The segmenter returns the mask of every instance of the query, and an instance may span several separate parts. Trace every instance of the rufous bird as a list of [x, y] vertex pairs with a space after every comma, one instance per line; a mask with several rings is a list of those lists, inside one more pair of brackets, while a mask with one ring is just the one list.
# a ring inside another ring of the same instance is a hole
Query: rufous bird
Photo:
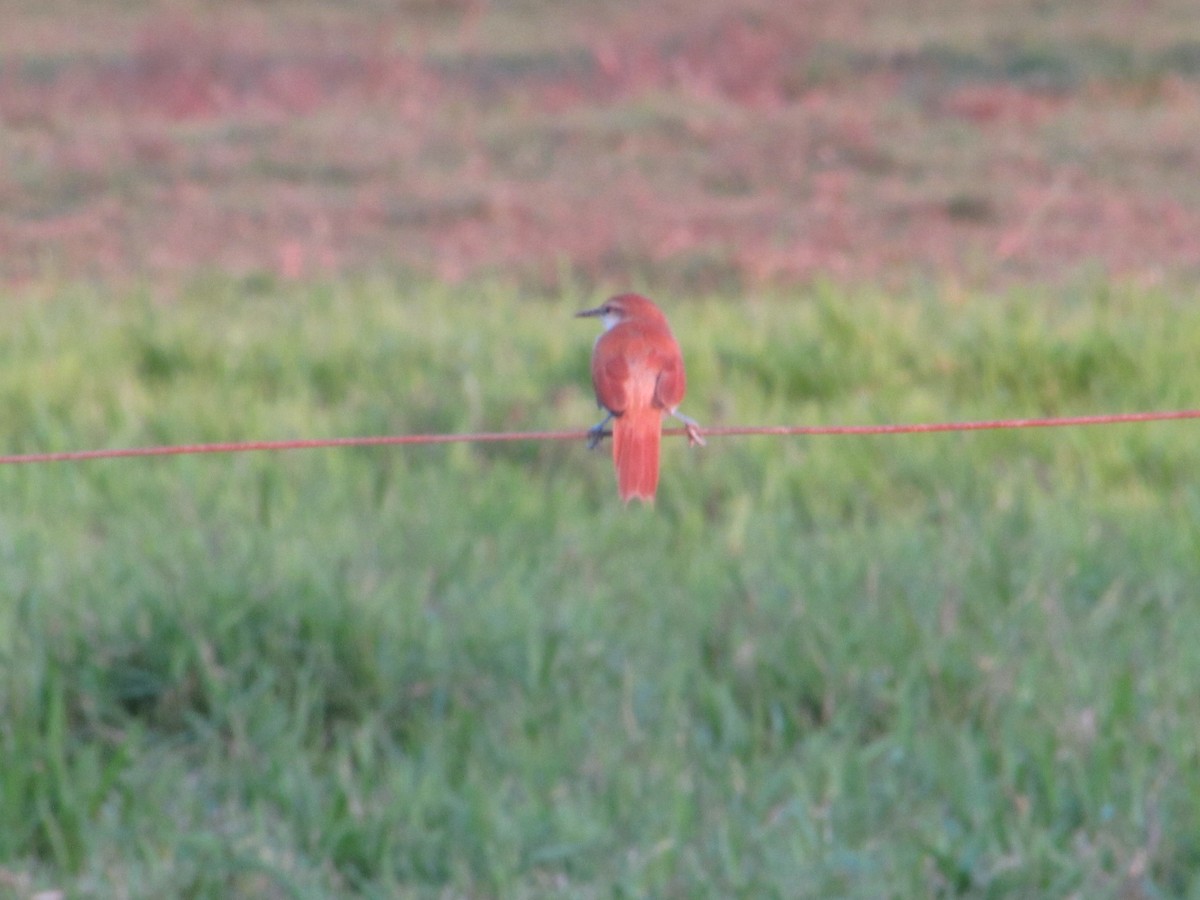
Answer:
[[579, 317], [601, 317], [605, 329], [595, 342], [591, 363], [591, 373], [598, 405], [608, 413], [603, 420], [589, 430], [588, 448], [594, 448], [604, 436], [607, 424], [612, 421], [613, 452], [619, 495], [625, 503], [634, 498], [652, 503], [658, 483], [662, 415], [668, 414], [683, 422], [690, 443], [704, 445], [698, 423], [677, 410], [685, 394], [686, 378], [681, 351], [661, 310], [651, 300], [631, 292], [610, 298], [598, 307], [577, 313]]

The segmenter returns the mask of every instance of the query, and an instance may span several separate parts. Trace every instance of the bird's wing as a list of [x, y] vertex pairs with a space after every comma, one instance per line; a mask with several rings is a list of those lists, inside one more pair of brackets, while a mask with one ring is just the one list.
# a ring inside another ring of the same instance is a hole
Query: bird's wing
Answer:
[[659, 371], [655, 388], [654, 401], [655, 405], [671, 412], [682, 402], [686, 388], [686, 377], [681, 355], [677, 346], [672, 338], [669, 348], [662, 348], [658, 354]]
[[629, 376], [629, 364], [624, 354], [609, 351], [610, 344], [602, 338], [597, 344], [592, 361], [592, 377], [598, 404], [613, 413], [619, 415], [624, 412], [627, 406], [626, 386]]

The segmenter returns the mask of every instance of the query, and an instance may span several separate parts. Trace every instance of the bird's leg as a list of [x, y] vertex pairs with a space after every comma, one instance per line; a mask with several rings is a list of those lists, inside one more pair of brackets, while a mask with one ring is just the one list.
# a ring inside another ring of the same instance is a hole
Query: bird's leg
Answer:
[[705, 442], [700, 432], [700, 426], [695, 420], [688, 416], [677, 411], [671, 411], [671, 415], [681, 421], [684, 425], [685, 431], [689, 441], [689, 445], [696, 445], [705, 446]]
[[608, 412], [603, 420], [596, 425], [589, 429], [587, 447], [590, 450], [595, 448], [604, 437], [606, 427], [615, 417], [615, 413]]

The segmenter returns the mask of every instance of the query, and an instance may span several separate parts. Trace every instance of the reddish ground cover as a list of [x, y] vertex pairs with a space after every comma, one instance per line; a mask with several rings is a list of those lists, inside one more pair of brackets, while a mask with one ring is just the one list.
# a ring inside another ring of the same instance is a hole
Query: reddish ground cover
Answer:
[[1146, 280], [1200, 274], [1200, 14], [1186, 2], [1061, 4], [961, 2], [640, 3], [365, 3], [352, 11], [315, 1], [290, 4], [176, 4], [168, 15], [151, 5], [18, 4], [0, 41], [0, 280], [14, 282], [53, 273], [74, 277], [176, 279], [210, 269], [285, 277], [409, 268], [452, 279], [492, 270], [551, 283], [566, 272], [612, 281], [646, 274], [702, 286], [828, 277], [857, 280], [932, 278], [987, 284], [1062, 277], [1083, 267]]

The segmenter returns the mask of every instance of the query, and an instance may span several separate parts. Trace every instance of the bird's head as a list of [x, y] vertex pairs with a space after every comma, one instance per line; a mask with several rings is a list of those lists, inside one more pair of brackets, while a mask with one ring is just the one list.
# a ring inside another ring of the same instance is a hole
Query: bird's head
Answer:
[[665, 317], [652, 301], [638, 294], [628, 293], [611, 297], [598, 307], [576, 313], [577, 317], [600, 317], [606, 331], [625, 321], [641, 319], [665, 322]]

